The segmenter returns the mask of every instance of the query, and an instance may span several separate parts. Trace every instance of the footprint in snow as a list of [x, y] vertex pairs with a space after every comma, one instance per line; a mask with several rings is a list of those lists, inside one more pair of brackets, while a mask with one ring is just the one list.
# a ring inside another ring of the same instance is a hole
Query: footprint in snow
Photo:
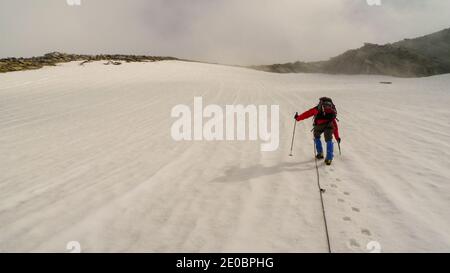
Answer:
[[345, 203], [345, 200], [343, 199], [339, 199], [341, 198], [337, 199], [339, 201], [337, 202], [344, 203]]
[[351, 194], [348, 192], [344, 192], [344, 196], [345, 195], [349, 196]]
[[349, 222], [347, 221], [351, 221], [351, 218], [347, 216], [342, 218], [343, 220]]
[[335, 179], [337, 182], [341, 182], [341, 179], [337, 178]]
[[331, 184], [331, 187], [334, 188], [338, 188], [338, 186], [334, 184]]
[[352, 210], [355, 212], [360, 212], [360, 209], [355, 207], [352, 207]]
[[349, 244], [350, 242], [350, 246], [355, 247], [360, 247], [360, 244], [355, 240], [357, 239], [350, 239]]
[[369, 229], [361, 229], [361, 233], [368, 236], [371, 236], [371, 233]]

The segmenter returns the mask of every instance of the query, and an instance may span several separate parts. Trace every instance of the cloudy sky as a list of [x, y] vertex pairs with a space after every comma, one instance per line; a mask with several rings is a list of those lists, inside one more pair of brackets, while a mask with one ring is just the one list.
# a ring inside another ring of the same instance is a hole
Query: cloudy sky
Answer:
[[360, 47], [364, 42], [382, 43], [393, 42], [404, 38], [419, 36], [450, 27], [450, 0], [381, 0], [382, 6], [369, 6], [366, 0], [95, 0], [81, 0], [81, 6], [72, 6], [67, 3], [73, 0], [0, 0], [0, 57], [41, 55], [53, 51], [94, 54], [99, 53], [113, 53], [163, 55], [213, 62], [236, 64], [262, 64], [304, 60], [308, 61], [327, 59], [348, 49]]

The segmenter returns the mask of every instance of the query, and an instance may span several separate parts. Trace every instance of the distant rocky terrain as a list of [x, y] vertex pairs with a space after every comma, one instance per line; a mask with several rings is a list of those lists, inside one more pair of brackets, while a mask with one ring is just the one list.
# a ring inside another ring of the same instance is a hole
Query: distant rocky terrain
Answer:
[[270, 72], [283, 73], [316, 73], [339, 74], [364, 74], [387, 75], [401, 77], [422, 77], [450, 73], [450, 28], [445, 30], [421, 37], [413, 39], [408, 39], [392, 44], [380, 45], [367, 43], [361, 48], [348, 51], [327, 61], [313, 62], [300, 62], [270, 65], [252, 66], [251, 68]]
[[81, 61], [83, 64], [94, 61], [108, 61], [104, 64], [120, 65], [123, 62], [151, 62], [167, 60], [177, 60], [176, 58], [170, 57], [143, 56], [141, 55], [85, 55], [69, 54], [54, 52], [43, 56], [27, 58], [8, 58], [0, 59], [0, 73], [36, 69], [46, 66], [54, 66], [60, 63], [65, 63], [75, 61]]
[[413, 39], [406, 39], [402, 41], [392, 44], [397, 47], [401, 47], [406, 48], [413, 52], [427, 57], [444, 64], [447, 66], [450, 66], [450, 28], [445, 30], [421, 37]]
[[[311, 62], [300, 62], [266, 65], [250, 66], [249, 68], [270, 72], [281, 73], [312, 73], [345, 74], [354, 75], [361, 74], [386, 75], [400, 77], [422, 77], [450, 73], [450, 28], [428, 35], [413, 39], [406, 39], [392, 44], [380, 45], [367, 43], [360, 48], [351, 50], [325, 61]], [[123, 62], [151, 62], [167, 60], [180, 60], [172, 57], [165, 57], [134, 55], [82, 55], [53, 52], [40, 57], [22, 58], [8, 58], [0, 59], [0, 73], [36, 69], [46, 66], [54, 66], [60, 63], [79, 61], [81, 65], [94, 61], [106, 61], [105, 65], [119, 65]]]

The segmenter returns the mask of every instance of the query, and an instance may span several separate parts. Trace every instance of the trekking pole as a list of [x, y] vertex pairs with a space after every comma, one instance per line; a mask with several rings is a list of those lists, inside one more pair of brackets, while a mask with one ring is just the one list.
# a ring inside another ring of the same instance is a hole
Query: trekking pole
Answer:
[[[297, 120], [294, 120], [294, 124], [293, 135], [291, 144], [291, 148], [289, 156], [291, 156], [292, 158], [293, 154], [293, 149], [295, 134], [296, 130]], [[298, 116], [298, 112], [297, 111], [296, 116]]]
[[340, 157], [342, 155], [341, 151], [340, 142], [338, 142], [338, 145]]

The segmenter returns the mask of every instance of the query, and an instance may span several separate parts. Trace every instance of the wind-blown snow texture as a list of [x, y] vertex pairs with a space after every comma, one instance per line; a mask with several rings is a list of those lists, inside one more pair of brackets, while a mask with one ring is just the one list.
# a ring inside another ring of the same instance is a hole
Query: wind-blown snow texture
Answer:
[[[450, 245], [450, 75], [418, 79], [403, 79], [375, 76], [335, 76], [315, 74], [274, 74], [234, 67], [173, 61], [151, 63], [133, 63], [107, 67], [98, 62], [80, 67], [76, 62], [34, 71], [16, 72], [0, 75], [0, 252], [37, 251], [65, 252], [67, 241], [79, 241], [84, 252], [182, 252], [189, 251], [326, 252], [327, 248], [314, 166], [311, 121], [299, 124], [293, 157], [288, 158], [294, 113], [309, 109], [324, 95], [333, 97], [339, 109], [343, 155], [337, 157], [332, 167], [320, 166], [321, 182], [327, 191], [324, 196], [333, 252], [367, 252], [366, 245], [373, 240], [378, 241], [385, 252], [450, 251]], [[175, 120], [169, 116], [172, 106], [179, 104], [192, 104], [194, 96], [203, 96], [205, 104], [280, 104], [281, 142], [278, 152], [261, 153], [259, 142], [173, 142], [169, 128]], [[380, 85], [379, 81], [393, 81], [393, 85]]]

